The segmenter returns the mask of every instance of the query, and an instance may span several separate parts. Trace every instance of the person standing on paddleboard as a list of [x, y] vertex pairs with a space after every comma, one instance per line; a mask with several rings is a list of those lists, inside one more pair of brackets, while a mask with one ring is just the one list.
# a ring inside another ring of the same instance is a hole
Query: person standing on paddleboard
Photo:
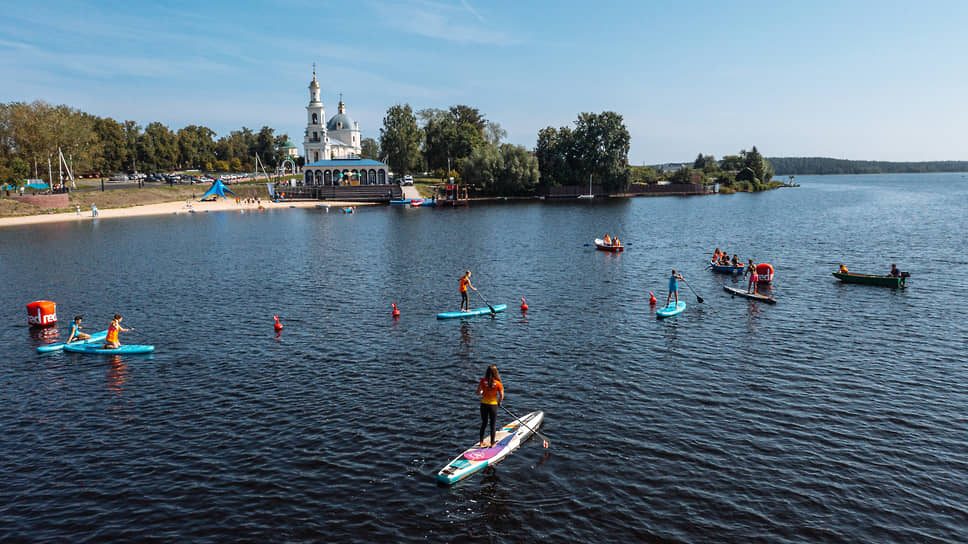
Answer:
[[66, 342], [64, 343], [70, 343], [75, 340], [83, 341], [92, 338], [87, 333], [80, 332], [81, 326], [82, 316], [75, 316], [71, 329], [71, 332]]
[[461, 295], [461, 304], [460, 311], [469, 311], [468, 302], [468, 296], [467, 292], [468, 288], [477, 291], [477, 290], [470, 282], [471, 270], [466, 270], [459, 280], [459, 291]]
[[675, 298], [676, 305], [677, 307], [679, 302], [678, 297], [678, 280], [684, 280], [683, 276], [673, 269], [672, 274], [669, 279], [669, 294], [667, 298], [667, 302], [666, 306], [669, 306], [671, 300], [674, 294]]
[[121, 326], [121, 322], [123, 318], [120, 314], [115, 314], [113, 319], [109, 325], [105, 343], [102, 347], [102, 349], [117, 349], [121, 346], [118, 336], [119, 332], [127, 332], [134, 329], [126, 329]]
[[[498, 407], [503, 401], [504, 397], [504, 391], [496, 365], [489, 365], [486, 370], [485, 377], [479, 382], [478, 387], [477, 394], [481, 396], [480, 413], [481, 417], [480, 436], [480, 447], [491, 447], [495, 446], [496, 431], [495, 427]], [[490, 426], [490, 446], [485, 445], [484, 438], [485, 430], [489, 422]]]

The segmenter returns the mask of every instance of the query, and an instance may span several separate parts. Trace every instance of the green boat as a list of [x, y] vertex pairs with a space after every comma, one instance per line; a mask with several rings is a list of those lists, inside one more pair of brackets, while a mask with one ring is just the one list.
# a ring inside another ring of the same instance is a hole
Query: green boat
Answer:
[[846, 273], [834, 272], [832, 274], [843, 282], [848, 283], [853, 283], [870, 285], [883, 286], [894, 288], [905, 288], [905, 278], [910, 274], [904, 273], [900, 276], [883, 276]]

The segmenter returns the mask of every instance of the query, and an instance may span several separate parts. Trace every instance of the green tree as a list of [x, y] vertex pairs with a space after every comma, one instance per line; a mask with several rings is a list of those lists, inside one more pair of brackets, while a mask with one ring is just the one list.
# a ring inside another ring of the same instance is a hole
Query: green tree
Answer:
[[123, 170], [129, 156], [124, 128], [122, 124], [111, 118], [98, 118], [94, 124], [94, 130], [101, 146], [101, 152], [95, 160], [93, 170], [105, 176]]
[[420, 141], [423, 134], [417, 125], [416, 118], [409, 104], [396, 105], [389, 108], [383, 122], [380, 139], [380, 148], [391, 170], [399, 174], [414, 171], [420, 162]]
[[571, 185], [577, 183], [578, 179], [570, 163], [572, 159], [572, 150], [574, 146], [574, 139], [571, 129], [564, 127], [557, 129], [547, 127], [539, 131], [535, 152], [540, 172], [540, 179], [544, 185], [553, 186]]
[[366, 159], [381, 160], [381, 155], [379, 143], [374, 138], [364, 138], [361, 142], [361, 150], [360, 157]]
[[255, 144], [252, 155], [258, 155], [260, 159], [264, 163], [266, 167], [274, 169], [278, 164], [276, 160], [276, 150], [275, 139], [273, 135], [274, 130], [267, 126], [263, 126], [255, 137]]
[[178, 163], [181, 168], [192, 169], [200, 169], [208, 162], [215, 161], [215, 132], [205, 126], [189, 125], [177, 131], [179, 152]]

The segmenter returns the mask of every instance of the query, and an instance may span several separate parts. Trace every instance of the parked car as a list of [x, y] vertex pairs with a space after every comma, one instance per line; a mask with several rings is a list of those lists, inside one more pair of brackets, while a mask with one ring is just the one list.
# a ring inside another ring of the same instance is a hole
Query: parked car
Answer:
[[413, 176], [408, 174], [404, 176], [403, 180], [400, 185], [414, 185]]
[[127, 181], [129, 177], [125, 174], [118, 173], [113, 175], [109, 178], [109, 181]]

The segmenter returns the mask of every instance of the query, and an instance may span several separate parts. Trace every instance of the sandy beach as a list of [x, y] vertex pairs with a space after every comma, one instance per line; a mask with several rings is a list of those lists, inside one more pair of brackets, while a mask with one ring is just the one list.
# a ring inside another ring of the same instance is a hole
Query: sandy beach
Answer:
[[[236, 203], [234, 199], [222, 199], [214, 201], [179, 201], [120, 208], [98, 209], [98, 216], [93, 218], [91, 208], [81, 208], [80, 213], [74, 212], [5, 217], [0, 218], [0, 227], [17, 226], [75, 221], [82, 221], [170, 214], [202, 213], [220, 211], [257, 211], [260, 205], [255, 203]], [[319, 205], [332, 207], [335, 211], [344, 206], [366, 206], [377, 205], [373, 203], [324, 201], [308, 201], [276, 202], [263, 200], [261, 206], [267, 210], [297, 208], [314, 208]]]

